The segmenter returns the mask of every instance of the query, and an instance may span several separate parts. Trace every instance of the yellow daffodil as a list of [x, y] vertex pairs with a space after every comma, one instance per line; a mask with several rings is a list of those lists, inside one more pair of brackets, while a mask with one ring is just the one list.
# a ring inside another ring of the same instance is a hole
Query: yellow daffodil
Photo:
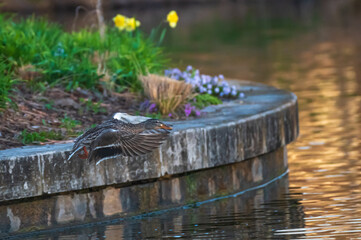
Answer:
[[174, 11], [169, 12], [169, 14], [167, 16], [167, 20], [169, 23], [170, 27], [175, 28], [177, 24], [178, 20], [179, 19], [177, 14], [176, 11], [172, 10]]
[[138, 27], [140, 26], [140, 22], [133, 17], [134, 18], [128, 18], [126, 22], [126, 30], [129, 31], [133, 31]]
[[118, 14], [117, 13], [116, 17], [113, 18], [114, 23], [116, 27], [120, 30], [124, 30], [126, 28], [127, 18], [125, 16]]

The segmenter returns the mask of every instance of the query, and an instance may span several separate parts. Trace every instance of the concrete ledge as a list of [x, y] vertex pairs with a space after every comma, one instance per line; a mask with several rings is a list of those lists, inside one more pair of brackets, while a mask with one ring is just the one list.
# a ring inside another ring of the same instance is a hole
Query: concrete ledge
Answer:
[[298, 120], [297, 97], [292, 93], [264, 85], [247, 82], [242, 82], [242, 88], [247, 96], [244, 100], [231, 101], [219, 106], [213, 106], [206, 109], [208, 113], [207, 118], [173, 122], [174, 130], [168, 140], [159, 149], [145, 156], [132, 158], [124, 157], [105, 161], [98, 165], [90, 164], [86, 161], [76, 159], [71, 161], [66, 160], [72, 145], [67, 144], [18, 148], [0, 151], [0, 202], [48, 195], [114, 185], [126, 185], [132, 182], [145, 181], [150, 181], [166, 176], [181, 174], [238, 162], [277, 150], [297, 138], [298, 132]]
[[[115, 185], [89, 192], [75, 192], [53, 196], [28, 202], [22, 202], [0, 205], [0, 235], [1, 239], [17, 234], [48, 229], [48, 228], [73, 226], [78, 224], [117, 218], [126, 218], [132, 216], [138, 216], [143, 213], [162, 210], [184, 205], [188, 207], [197, 206], [199, 202], [214, 198], [221, 197], [231, 194], [238, 196], [239, 192], [266, 184], [287, 173], [287, 153], [283, 147], [275, 151], [245, 161], [189, 173], [185, 175], [144, 183], [140, 183], [127, 186], [119, 186]], [[263, 193], [255, 201], [261, 201], [269, 195], [265, 189], [260, 189], [254, 192]], [[277, 192], [276, 188], [273, 193]]]

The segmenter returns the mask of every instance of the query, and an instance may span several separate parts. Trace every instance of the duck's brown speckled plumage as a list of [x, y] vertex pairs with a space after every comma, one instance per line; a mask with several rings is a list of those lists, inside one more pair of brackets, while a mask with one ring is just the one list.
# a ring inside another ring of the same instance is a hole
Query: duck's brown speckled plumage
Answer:
[[71, 153], [68, 159], [70, 159], [76, 156], [82, 157], [79, 153], [83, 150], [85, 153], [83, 158], [86, 158], [92, 161], [100, 162], [107, 159], [116, 157], [120, 155], [127, 156], [137, 156], [145, 154], [160, 146], [160, 145], [168, 136], [172, 128], [161, 122], [155, 119], [149, 119], [138, 124], [127, 123], [116, 119], [112, 119], [104, 122], [101, 124], [87, 131], [76, 139]]

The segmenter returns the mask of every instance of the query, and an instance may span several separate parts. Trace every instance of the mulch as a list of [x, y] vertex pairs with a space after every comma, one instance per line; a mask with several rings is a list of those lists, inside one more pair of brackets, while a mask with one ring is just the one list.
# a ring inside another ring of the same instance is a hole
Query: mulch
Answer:
[[[0, 113], [0, 150], [16, 147], [24, 146], [21, 140], [21, 132], [26, 129], [27, 132], [54, 131], [61, 134], [62, 140], [54, 140], [48, 139], [44, 142], [36, 142], [32, 144], [46, 144], [68, 142], [81, 132], [88, 128], [94, 124], [98, 124], [112, 117], [115, 112], [126, 112], [133, 115], [139, 108], [141, 100], [136, 95], [128, 92], [124, 93], [115, 93], [107, 94], [81, 89], [77, 89], [70, 92], [67, 92], [60, 88], [50, 88], [43, 92], [34, 93], [27, 84], [18, 85], [12, 97], [14, 104], [4, 111]], [[63, 118], [71, 119], [71, 121], [79, 121], [81, 125], [74, 125], [69, 132], [69, 127], [64, 127]]]

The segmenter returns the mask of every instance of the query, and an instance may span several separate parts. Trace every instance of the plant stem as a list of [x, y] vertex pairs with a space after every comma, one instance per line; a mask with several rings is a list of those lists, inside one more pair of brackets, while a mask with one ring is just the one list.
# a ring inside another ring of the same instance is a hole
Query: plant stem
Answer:
[[96, 10], [98, 21], [99, 31], [101, 39], [104, 40], [105, 34], [105, 26], [103, 13], [102, 8], [102, 0], [97, 0], [96, 6]]

